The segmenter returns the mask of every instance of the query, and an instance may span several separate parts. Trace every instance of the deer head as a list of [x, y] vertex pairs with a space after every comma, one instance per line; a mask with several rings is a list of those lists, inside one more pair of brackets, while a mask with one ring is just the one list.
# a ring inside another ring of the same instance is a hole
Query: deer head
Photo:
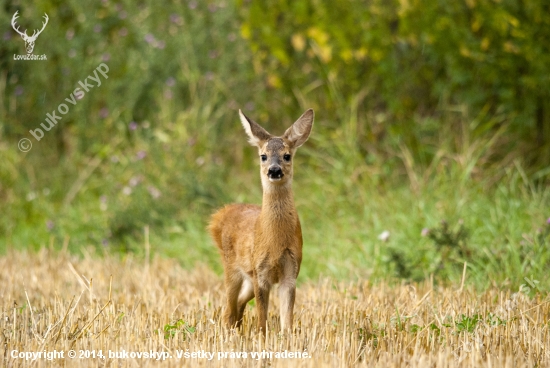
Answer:
[[308, 109], [281, 137], [273, 136], [258, 124], [247, 117], [239, 110], [241, 122], [249, 138], [249, 143], [257, 147], [259, 151], [262, 183], [265, 188], [275, 185], [280, 185], [292, 182], [293, 171], [292, 158], [298, 147], [305, 143], [309, 136], [312, 128], [314, 117], [314, 113], [312, 109]]
[[18, 11], [16, 11], [11, 20], [11, 24], [14, 30], [21, 36], [25, 43], [25, 47], [28, 54], [31, 54], [32, 52], [37, 38], [44, 29], [47, 24], [49, 19], [46, 13], [44, 16], [45, 22], [43, 22], [42, 29], [38, 30], [34, 30], [33, 34], [30, 36], [27, 35], [26, 30], [22, 33], [19, 29], [19, 26], [16, 25], [16, 20], [18, 17]]

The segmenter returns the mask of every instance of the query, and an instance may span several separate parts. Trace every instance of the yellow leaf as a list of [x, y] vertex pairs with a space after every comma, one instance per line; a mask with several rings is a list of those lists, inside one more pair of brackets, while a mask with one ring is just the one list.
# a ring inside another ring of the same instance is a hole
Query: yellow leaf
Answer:
[[251, 35], [251, 30], [249, 24], [245, 23], [243, 23], [243, 24], [240, 31], [241, 35], [244, 39], [250, 39]]
[[329, 37], [327, 33], [316, 27], [312, 27], [308, 29], [307, 35], [321, 46], [326, 45], [327, 42]]
[[466, 57], [470, 57], [471, 55], [470, 51], [463, 45], [461, 45], [459, 51], [462, 56]]
[[271, 87], [276, 88], [278, 89], [282, 87], [282, 83], [280, 78], [277, 75], [271, 74], [267, 76], [267, 84]]
[[484, 37], [481, 42], [481, 49], [485, 51], [486, 50], [487, 50], [490, 44], [490, 41], [488, 37]]
[[476, 32], [480, 29], [481, 25], [481, 21], [477, 18], [472, 22], [472, 26], [471, 24], [472, 31]]
[[321, 60], [325, 63], [327, 63], [331, 61], [332, 57], [332, 47], [325, 45], [319, 47], [319, 56]]
[[399, 0], [399, 8], [398, 13], [401, 17], [405, 15], [410, 8], [410, 5], [408, 0]]
[[340, 52], [340, 57], [346, 62], [350, 61], [353, 57], [353, 54], [351, 50], [350, 49], [346, 49]]
[[508, 41], [503, 44], [503, 48], [506, 52], [513, 53], [519, 53], [519, 50], [517, 46], [511, 42], [509, 41]]
[[306, 43], [306, 41], [303, 35], [296, 33], [298, 34], [293, 34], [291, 38], [291, 43], [295, 50], [300, 52], [304, 50]]
[[364, 60], [368, 53], [368, 51], [365, 47], [361, 47], [360, 49], [354, 51], [354, 55], [355, 59], [360, 61], [363, 60]]

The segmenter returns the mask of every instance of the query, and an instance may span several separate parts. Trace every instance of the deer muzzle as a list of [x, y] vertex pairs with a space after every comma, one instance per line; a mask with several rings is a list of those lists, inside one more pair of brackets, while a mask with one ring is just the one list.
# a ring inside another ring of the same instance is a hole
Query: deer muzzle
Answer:
[[270, 181], [278, 181], [282, 179], [284, 175], [282, 170], [280, 166], [276, 165], [272, 165], [268, 168], [268, 172], [267, 175]]

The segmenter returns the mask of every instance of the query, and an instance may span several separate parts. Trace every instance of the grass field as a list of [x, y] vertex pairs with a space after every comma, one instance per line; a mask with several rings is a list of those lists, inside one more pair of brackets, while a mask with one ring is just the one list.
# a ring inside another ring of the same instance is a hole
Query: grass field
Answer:
[[[245, 311], [244, 329], [240, 331], [228, 330], [219, 324], [224, 297], [221, 277], [205, 266], [185, 271], [176, 261], [149, 254], [147, 247], [144, 260], [130, 254], [122, 258], [106, 254], [101, 256], [85, 249], [83, 258], [51, 245], [36, 252], [10, 251], [0, 259], [1, 343], [0, 367], [73, 367], [144, 367], [219, 366], [234, 367], [262, 366], [344, 367], [348, 366], [383, 367], [407, 366], [412, 367], [540, 367], [550, 365], [548, 320], [550, 298], [530, 289], [528, 283], [517, 293], [491, 288], [479, 294], [469, 286], [467, 271], [461, 283], [441, 288], [428, 281], [419, 284], [373, 285], [367, 280], [340, 282], [328, 279], [300, 283], [295, 310], [295, 332], [291, 335], [278, 333], [277, 294], [272, 292], [268, 335], [265, 341], [255, 334], [253, 304]], [[24, 352], [52, 352], [63, 352], [63, 359], [26, 361]], [[134, 356], [138, 352], [165, 352], [166, 361]], [[211, 359], [177, 357], [186, 352], [214, 353]], [[285, 351], [302, 354], [298, 359], [274, 355]], [[258, 359], [251, 355], [265, 351], [274, 356]], [[67, 356], [72, 349], [78, 355], [73, 360]], [[113, 358], [116, 351], [121, 358]]]

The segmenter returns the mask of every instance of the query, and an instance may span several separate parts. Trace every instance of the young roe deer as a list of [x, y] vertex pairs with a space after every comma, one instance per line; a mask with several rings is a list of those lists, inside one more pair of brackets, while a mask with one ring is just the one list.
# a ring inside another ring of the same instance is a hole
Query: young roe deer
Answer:
[[313, 110], [309, 109], [280, 137], [274, 136], [246, 116], [239, 110], [240, 120], [249, 138], [249, 143], [257, 147], [259, 152], [261, 181], [263, 189], [262, 207], [249, 204], [235, 204], [227, 205], [212, 215], [209, 230], [220, 251], [224, 267], [224, 273], [227, 302], [224, 317], [227, 324], [231, 327], [240, 327], [246, 305], [252, 298], [256, 297], [257, 321], [258, 330], [265, 333], [270, 289], [274, 284], [279, 283], [281, 330], [292, 329], [296, 282], [302, 259], [302, 239], [301, 226], [295, 206], [292, 192], [293, 162], [294, 153], [308, 138], [312, 128], [314, 116]]

